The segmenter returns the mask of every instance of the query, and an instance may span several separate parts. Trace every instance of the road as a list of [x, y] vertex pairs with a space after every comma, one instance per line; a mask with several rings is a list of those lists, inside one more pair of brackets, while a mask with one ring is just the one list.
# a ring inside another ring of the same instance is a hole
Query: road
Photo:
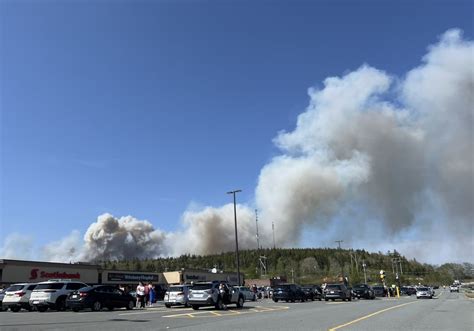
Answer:
[[22, 311], [18, 313], [0, 312], [0, 330], [7, 330], [169, 330], [173, 329], [190, 330], [345, 330], [474, 330], [473, 300], [466, 298], [463, 293], [451, 293], [447, 291], [438, 291], [438, 297], [432, 300], [426, 299], [418, 300], [414, 297], [404, 297], [397, 299], [356, 300], [351, 302], [337, 302], [275, 303], [269, 299], [256, 302], [247, 302], [243, 309], [236, 309], [230, 306], [227, 311], [217, 311], [213, 309], [203, 308], [197, 311], [186, 308], [176, 308], [168, 309], [162, 306], [132, 311], [121, 310], [96, 312], [47, 312], [43, 313]]

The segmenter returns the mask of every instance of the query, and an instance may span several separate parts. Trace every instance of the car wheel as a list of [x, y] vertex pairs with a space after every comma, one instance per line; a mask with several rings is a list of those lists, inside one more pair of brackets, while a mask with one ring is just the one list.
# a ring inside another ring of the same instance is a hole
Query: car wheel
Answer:
[[329, 301], [329, 299], [327, 298], [323, 299], [326, 301]]
[[278, 302], [280, 300], [276, 299], [273, 299], [274, 302]]
[[237, 308], [242, 308], [244, 304], [244, 300], [243, 297], [239, 297], [237, 304], [236, 303]]
[[131, 299], [128, 303], [128, 305], [126, 307], [127, 310], [132, 310], [134, 308], [135, 304], [136, 303], [132, 300]]
[[92, 310], [98, 312], [96, 311], [100, 311], [102, 309], [102, 305], [101, 305], [100, 301], [95, 301], [92, 306]]
[[45, 312], [48, 308], [45, 306], [38, 306], [37, 309], [39, 312]]
[[19, 312], [21, 308], [19, 307], [13, 306], [15, 307], [10, 307], [10, 310], [13, 312]]
[[62, 297], [61, 297], [59, 298], [58, 298], [55, 305], [57, 310], [59, 311], [63, 311], [66, 310], [66, 298]]
[[33, 307], [30, 305], [28, 305], [26, 309], [30, 312], [33, 311]]
[[352, 301], [352, 297], [350, 297], [349, 296], [348, 301]]
[[81, 310], [78, 308], [73, 308], [73, 310], [72, 308], [73, 312], [78, 312]]
[[192, 309], [194, 310], [198, 310], [199, 308], [200, 307], [196, 305], [192, 305]]
[[106, 308], [110, 311], [113, 311], [114, 309], [114, 307], [113, 306], [109, 306]]
[[166, 309], [167, 308], [171, 308], [171, 305], [169, 304], [165, 304]]

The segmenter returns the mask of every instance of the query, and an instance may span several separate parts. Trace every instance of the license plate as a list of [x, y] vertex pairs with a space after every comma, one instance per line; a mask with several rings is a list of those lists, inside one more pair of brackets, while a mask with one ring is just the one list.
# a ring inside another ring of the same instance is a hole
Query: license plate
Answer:
[[80, 297], [76, 294], [74, 295], [72, 295], [71, 298], [76, 298]]
[[330, 291], [331, 294], [335, 293], [333, 292], [335, 291]]
[[196, 297], [203, 297], [203, 294], [195, 294]]
[[39, 304], [39, 302], [40, 301], [37, 300], [33, 301], [33, 304]]

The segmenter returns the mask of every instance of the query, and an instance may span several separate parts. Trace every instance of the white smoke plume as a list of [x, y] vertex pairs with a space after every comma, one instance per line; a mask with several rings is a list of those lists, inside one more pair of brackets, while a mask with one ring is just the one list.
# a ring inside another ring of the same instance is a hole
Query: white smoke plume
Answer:
[[[271, 223], [275, 223], [276, 242], [279, 247], [300, 246], [307, 230], [312, 234], [311, 246], [334, 246], [334, 240], [342, 239], [347, 247], [384, 251], [394, 249], [409, 257], [432, 263], [447, 261], [473, 261], [474, 177], [474, 46], [472, 41], [464, 40], [460, 30], [449, 30], [441, 36], [437, 44], [430, 46], [420, 66], [410, 71], [403, 77], [396, 77], [366, 65], [341, 77], [327, 77], [322, 88], [309, 88], [310, 105], [298, 118], [294, 131], [279, 132], [274, 142], [280, 153], [261, 169], [254, 200], [247, 205], [238, 205], [239, 245], [242, 249], [255, 248], [255, 206], [260, 212], [261, 244], [272, 247]], [[62, 241], [45, 247], [44, 254], [48, 259], [68, 261], [72, 258], [84, 260], [138, 258], [147, 258], [187, 253], [206, 254], [233, 250], [235, 246], [233, 204], [220, 207], [207, 207], [197, 211], [187, 211], [183, 214], [180, 230], [165, 234], [147, 221], [140, 221], [130, 216], [118, 218], [105, 214], [89, 227], [81, 242], [76, 232]]]

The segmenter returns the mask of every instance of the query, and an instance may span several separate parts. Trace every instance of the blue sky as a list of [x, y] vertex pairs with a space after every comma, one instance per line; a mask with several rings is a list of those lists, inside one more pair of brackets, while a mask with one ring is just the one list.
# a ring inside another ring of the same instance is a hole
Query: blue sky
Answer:
[[466, 39], [473, 39], [472, 1], [119, 1], [2, 1], [0, 5], [1, 42], [0, 46], [1, 136], [1, 210], [0, 247], [6, 236], [14, 232], [30, 233], [38, 246], [68, 234], [73, 229], [84, 231], [102, 213], [146, 219], [165, 231], [177, 229], [181, 215], [191, 203], [220, 206], [231, 201], [227, 190], [242, 189], [239, 200], [252, 203], [260, 170], [277, 152], [272, 140], [280, 130], [293, 130], [297, 117], [308, 105], [307, 88], [320, 85], [327, 76], [341, 75], [365, 63], [394, 75], [401, 75], [418, 65], [428, 45], [436, 42], [438, 36], [450, 28], [461, 28]]

